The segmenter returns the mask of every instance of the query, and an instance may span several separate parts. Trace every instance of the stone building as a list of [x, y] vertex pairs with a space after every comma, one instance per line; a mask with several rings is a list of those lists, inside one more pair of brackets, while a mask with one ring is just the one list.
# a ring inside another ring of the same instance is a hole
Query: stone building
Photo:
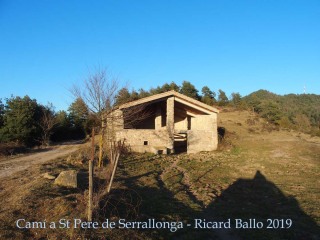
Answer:
[[[130, 146], [133, 152], [150, 152], [162, 154], [167, 154], [177, 152], [181, 152], [194, 153], [202, 151], [209, 151], [216, 150], [218, 145], [217, 124], [217, 115], [219, 111], [213, 107], [174, 91], [167, 92], [147, 97], [121, 105], [114, 113], [118, 117], [116, 127], [114, 127], [115, 136], [117, 140], [125, 140], [126, 144]], [[138, 121], [133, 120], [138, 119], [142, 114], [144, 117]], [[126, 116], [130, 111], [130, 117]]]

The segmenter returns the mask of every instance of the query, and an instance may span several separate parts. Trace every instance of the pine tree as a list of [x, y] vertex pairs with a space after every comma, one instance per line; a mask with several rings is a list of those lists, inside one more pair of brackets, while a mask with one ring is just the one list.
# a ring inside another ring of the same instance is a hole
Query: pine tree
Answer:
[[139, 98], [142, 98], [150, 96], [150, 93], [141, 88], [138, 90], [138, 94]]
[[238, 93], [234, 93], [234, 91], [231, 95], [231, 101], [232, 105], [237, 106], [239, 106], [241, 103], [241, 97], [240, 93], [236, 92]]
[[80, 98], [77, 98], [70, 106], [68, 109], [69, 113], [69, 118], [71, 122], [71, 124], [77, 127], [84, 127], [84, 125], [88, 118], [89, 112], [88, 108], [84, 101]]
[[202, 96], [201, 101], [211, 106], [215, 103], [215, 93], [213, 91], [212, 92], [208, 86], [204, 86], [202, 89]]
[[0, 100], [0, 129], [3, 125], [3, 121], [4, 109], [4, 103], [3, 105], [1, 98]]
[[122, 88], [118, 91], [118, 92], [116, 96], [116, 105], [120, 105], [128, 102], [131, 101], [131, 96], [129, 91], [128, 88], [124, 87]]
[[183, 81], [182, 86], [180, 90], [180, 94], [181, 93], [192, 98], [199, 100], [200, 98], [199, 94], [198, 96], [198, 90], [194, 87], [196, 86], [192, 85], [189, 81]]
[[89, 110], [87, 106], [84, 101], [80, 98], [76, 98], [76, 100], [70, 105], [68, 109], [69, 115], [68, 114], [69, 121], [71, 125], [71, 131], [73, 131], [72, 135], [76, 138], [81, 138], [85, 137], [86, 134], [90, 134], [92, 128], [88, 127], [89, 115]]
[[227, 97], [225, 92], [220, 89], [217, 91], [219, 91], [218, 100], [218, 104], [221, 106], [223, 106], [227, 104], [228, 102], [228, 97]]
[[170, 86], [170, 90], [175, 90], [173, 91], [179, 92], [180, 91], [180, 87], [174, 82], [172, 81], [169, 86]]
[[30, 146], [36, 144], [40, 140], [41, 136], [41, 130], [38, 124], [41, 118], [41, 107], [37, 103], [35, 99], [30, 99], [29, 95], [22, 98], [20, 97], [11, 97], [10, 99], [6, 99], [6, 104], [4, 109], [3, 120], [3, 126], [0, 130], [0, 141], [6, 142], [11, 141], [15, 141], [21, 144], [26, 144], [24, 145]]

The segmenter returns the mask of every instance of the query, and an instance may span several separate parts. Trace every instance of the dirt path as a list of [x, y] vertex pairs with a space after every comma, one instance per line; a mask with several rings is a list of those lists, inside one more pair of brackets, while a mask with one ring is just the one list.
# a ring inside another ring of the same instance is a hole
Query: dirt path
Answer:
[[0, 161], [0, 179], [6, 177], [10, 176], [16, 172], [24, 170], [33, 165], [40, 164], [69, 154], [77, 150], [82, 144], [78, 144], [74, 143], [75, 144], [71, 144], [56, 146], [55, 147], [50, 149], [46, 149], [42, 152], [36, 153], [34, 153], [30, 155], [13, 158], [7, 159]]

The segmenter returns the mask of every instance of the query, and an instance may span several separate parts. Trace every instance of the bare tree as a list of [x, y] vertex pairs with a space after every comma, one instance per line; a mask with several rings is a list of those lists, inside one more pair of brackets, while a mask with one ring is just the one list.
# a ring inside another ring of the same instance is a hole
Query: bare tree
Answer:
[[53, 129], [57, 123], [54, 112], [54, 108], [52, 103], [48, 103], [48, 105], [46, 106], [42, 106], [41, 109], [41, 117], [39, 123], [39, 125], [42, 131], [41, 140], [40, 140], [42, 145], [48, 146], [49, 144], [50, 137]]
[[88, 107], [91, 112], [99, 114], [103, 111], [107, 111], [111, 109], [115, 102], [115, 98], [117, 93], [119, 89], [119, 83], [118, 79], [109, 75], [106, 69], [97, 68], [97, 70], [93, 73], [89, 73], [89, 76], [84, 80], [84, 84], [83, 88], [78, 86], [74, 85], [71, 91], [74, 96], [79, 97], [84, 100]]
[[88, 107], [89, 111], [99, 120], [100, 124], [99, 156], [98, 161], [98, 166], [101, 167], [102, 165], [104, 143], [105, 127], [106, 116], [105, 113], [107, 112], [111, 112], [115, 104], [116, 99], [116, 95], [119, 89], [119, 82], [117, 78], [113, 77], [108, 73], [106, 69], [97, 68], [94, 73], [90, 73], [86, 79], [85, 78], [82, 87], [75, 85], [72, 87], [71, 92], [76, 98], [80, 98], [85, 102]]
[[[109, 183], [107, 187], [103, 187], [105, 191], [101, 191], [101, 196], [106, 193], [110, 192], [111, 187], [116, 171], [117, 166], [121, 155], [125, 152], [125, 140], [118, 140], [116, 136], [116, 130], [123, 126], [124, 122], [130, 125], [148, 117], [148, 110], [142, 105], [127, 108], [120, 110], [116, 104], [116, 97], [120, 88], [118, 79], [110, 76], [106, 69], [101, 70], [100, 68], [94, 73], [89, 75], [84, 81], [82, 87], [74, 85], [71, 90], [71, 92], [75, 98], [80, 99], [88, 106], [89, 114], [93, 115], [98, 120], [99, 126], [97, 126], [100, 133], [98, 161], [98, 166], [101, 167], [104, 153], [103, 150], [106, 149], [106, 155], [109, 159], [107, 167], [107, 175], [105, 176]], [[88, 221], [92, 221], [92, 213], [93, 209], [96, 205], [93, 202], [93, 185], [93, 170], [94, 146], [92, 146], [92, 157], [89, 163], [89, 180], [90, 178], [88, 209]], [[92, 133], [92, 142], [94, 137]]]

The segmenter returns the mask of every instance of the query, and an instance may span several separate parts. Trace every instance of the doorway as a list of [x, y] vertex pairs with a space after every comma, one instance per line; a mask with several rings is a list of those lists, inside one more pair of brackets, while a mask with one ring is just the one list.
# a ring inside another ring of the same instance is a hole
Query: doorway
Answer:
[[180, 153], [187, 152], [187, 133], [175, 133], [174, 136], [174, 147], [175, 153]]

